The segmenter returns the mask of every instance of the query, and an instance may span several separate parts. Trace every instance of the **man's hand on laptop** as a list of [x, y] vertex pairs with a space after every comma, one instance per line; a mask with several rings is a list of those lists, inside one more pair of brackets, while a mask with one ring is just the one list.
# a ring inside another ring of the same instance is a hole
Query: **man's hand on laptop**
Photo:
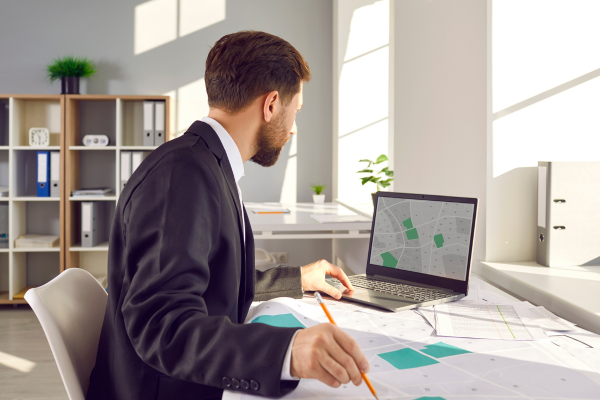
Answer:
[[304, 291], [317, 291], [322, 292], [336, 299], [341, 299], [341, 294], [339, 290], [325, 282], [325, 277], [327, 274], [334, 278], [338, 279], [344, 286], [350, 290], [354, 290], [345, 273], [338, 267], [324, 260], [321, 260], [307, 265], [301, 268], [302, 272], [302, 287]]
[[359, 346], [351, 337], [335, 325], [328, 323], [324, 323], [299, 331], [293, 342], [291, 359], [290, 372], [293, 377], [311, 379], [316, 379], [332, 387], [336, 388], [351, 381], [357, 386], [362, 382], [361, 372], [367, 373], [369, 369], [369, 363]]

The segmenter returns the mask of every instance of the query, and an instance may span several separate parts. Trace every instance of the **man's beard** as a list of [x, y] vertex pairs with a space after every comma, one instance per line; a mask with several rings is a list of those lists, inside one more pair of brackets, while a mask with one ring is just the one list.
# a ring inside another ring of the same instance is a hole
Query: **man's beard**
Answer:
[[273, 120], [272, 122], [263, 124], [259, 129], [257, 136], [255, 147], [255, 155], [250, 159], [254, 162], [264, 167], [269, 167], [274, 165], [278, 160], [280, 154], [288, 138], [289, 134], [285, 136], [285, 127], [286, 113], [282, 110], [278, 118]]

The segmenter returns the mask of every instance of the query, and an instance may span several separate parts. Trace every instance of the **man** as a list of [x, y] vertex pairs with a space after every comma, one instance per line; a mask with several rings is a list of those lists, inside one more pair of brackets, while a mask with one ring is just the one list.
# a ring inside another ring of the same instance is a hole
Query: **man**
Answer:
[[120, 198], [111, 230], [109, 258], [109, 297], [94, 370], [91, 376], [87, 399], [176, 399], [180, 400], [221, 398], [224, 388], [266, 396], [282, 396], [297, 386], [297, 378], [316, 378], [333, 387], [351, 381], [357, 385], [361, 383], [360, 371], [368, 371], [368, 362], [354, 340], [330, 323], [302, 330], [257, 324], [242, 325], [252, 301], [284, 296], [301, 298], [303, 290], [321, 290], [339, 299], [341, 293], [324, 282], [325, 273], [337, 277], [351, 290], [346, 274], [324, 260], [302, 267], [278, 267], [262, 273], [254, 270], [254, 245], [252, 232], [237, 183], [244, 173], [243, 163], [249, 159], [263, 166], [274, 165], [284, 145], [296, 131], [295, 114], [302, 106], [302, 84], [310, 79], [310, 69], [298, 51], [281, 38], [261, 32], [246, 31], [224, 36], [210, 50], [206, 63], [205, 79], [210, 109], [209, 117], [194, 123], [183, 136], [167, 143], [152, 153], [133, 174]]

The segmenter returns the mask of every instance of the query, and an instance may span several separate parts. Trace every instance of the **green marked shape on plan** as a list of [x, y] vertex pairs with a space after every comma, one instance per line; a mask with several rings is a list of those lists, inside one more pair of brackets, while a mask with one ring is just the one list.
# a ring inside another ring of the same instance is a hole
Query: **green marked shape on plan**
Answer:
[[378, 354], [378, 356], [389, 363], [398, 370], [416, 368], [439, 363], [439, 362], [416, 351], [409, 348], [402, 349], [390, 352]]
[[386, 252], [382, 254], [381, 255], [381, 256], [383, 260], [383, 266], [386, 267], [392, 268], [396, 268], [398, 261], [390, 252]]
[[442, 234], [438, 234], [434, 236], [434, 241], [436, 245], [437, 248], [439, 248], [443, 247], [444, 241], [444, 239]]
[[294, 328], [306, 328], [293, 314], [289, 313], [288, 314], [270, 315], [263, 315], [258, 317], [254, 319], [251, 323], [261, 323], [277, 327]]
[[406, 233], [407, 239], [410, 240], [418, 239], [419, 238], [418, 233], [416, 228], [412, 228], [414, 229], [407, 230]]
[[457, 355], [470, 353], [472, 352], [441, 342], [439, 342], [434, 344], [425, 346], [425, 349], [420, 351], [424, 353], [436, 358], [440, 358]]
[[412, 229], [413, 227], [412, 219], [409, 216], [409, 218], [403, 221], [402, 223], [406, 228], [407, 229]]
[[444, 398], [437, 396], [435, 397], [421, 397], [413, 400], [445, 400]]

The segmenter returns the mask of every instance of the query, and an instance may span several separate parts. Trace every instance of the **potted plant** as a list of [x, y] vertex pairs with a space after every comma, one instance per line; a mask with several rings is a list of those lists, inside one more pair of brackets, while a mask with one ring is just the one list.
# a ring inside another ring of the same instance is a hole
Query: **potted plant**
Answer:
[[325, 200], [325, 195], [321, 193], [325, 190], [327, 186], [318, 184], [314, 184], [312, 185], [311, 186], [311, 190], [315, 193], [313, 196], [313, 200], [315, 204], [323, 204]]
[[88, 78], [96, 73], [96, 65], [85, 57], [64, 56], [56, 59], [46, 67], [47, 74], [51, 82], [61, 79], [61, 94], [79, 94], [79, 84], [80, 78]]
[[[388, 157], [386, 155], [382, 154], [374, 161], [367, 159], [363, 159], [358, 162], [366, 162], [368, 163], [367, 167], [356, 172], [360, 174], [367, 173], [372, 175], [364, 177], [360, 177], [363, 186], [369, 182], [373, 182], [376, 186], [378, 192], [385, 188], [389, 186], [393, 180], [394, 173], [387, 166], [378, 171], [370, 168], [373, 165], [377, 165], [382, 163], [388, 161]], [[372, 198], [375, 206], [375, 193], [372, 193]], [[378, 175], [385, 174], [382, 176]]]

